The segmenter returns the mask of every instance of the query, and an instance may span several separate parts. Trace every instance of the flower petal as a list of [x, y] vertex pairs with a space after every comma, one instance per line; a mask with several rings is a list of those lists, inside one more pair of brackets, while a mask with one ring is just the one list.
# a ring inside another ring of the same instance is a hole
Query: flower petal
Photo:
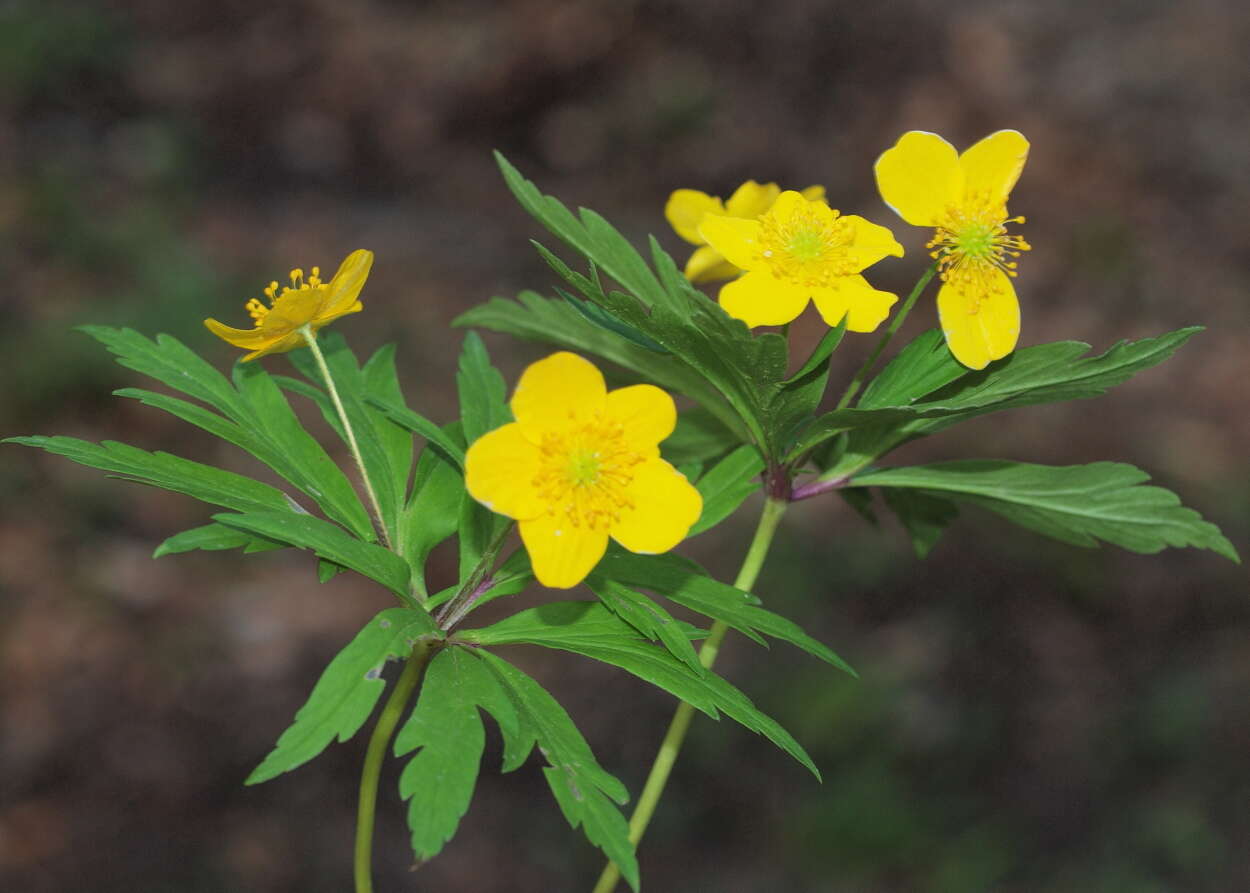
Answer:
[[271, 333], [283, 333], [307, 324], [319, 316], [328, 301], [328, 290], [326, 286], [287, 291], [277, 298], [273, 306], [260, 322], [259, 326], [263, 331]]
[[678, 189], [671, 194], [665, 206], [665, 217], [676, 232], [681, 238], [695, 245], [703, 245], [706, 241], [699, 235], [698, 228], [705, 214], [724, 215], [725, 209], [720, 199], [697, 190], [687, 189]]
[[627, 488], [633, 507], [625, 511], [611, 529], [611, 537], [631, 552], [654, 554], [670, 550], [682, 540], [702, 513], [702, 498], [697, 489], [669, 463], [655, 457], [640, 465]]
[[730, 198], [726, 201], [724, 213], [730, 216], [751, 219], [757, 218], [769, 210], [781, 192], [776, 183], [760, 184], [753, 180], [749, 180], [738, 187]]
[[576, 417], [581, 418], [603, 410], [605, 405], [606, 387], [602, 374], [592, 363], [577, 355], [562, 350], [532, 364], [522, 374], [511, 401], [510, 406], [517, 421], [531, 440], [537, 443], [548, 430], [564, 428]]
[[984, 197], [991, 202], [1005, 204], [1008, 196], [1018, 179], [1027, 159], [1029, 144], [1026, 138], [1016, 130], [1001, 130], [986, 137], [963, 152], [959, 159], [965, 177], [964, 194], [969, 199]]
[[934, 225], [948, 206], [959, 201], [963, 193], [963, 174], [956, 151], [948, 142], [936, 134], [920, 131], [910, 131], [902, 136], [895, 145], [880, 156], [874, 166], [878, 188], [884, 201], [908, 223], [921, 226]]
[[972, 369], [982, 369], [990, 362], [1008, 355], [1017, 343], [1020, 327], [1020, 308], [1011, 280], [1003, 273], [996, 271], [996, 289], [984, 294], [977, 307], [976, 297], [957, 291], [955, 287], [944, 283], [937, 297], [941, 327], [951, 352], [960, 363]]
[[204, 319], [204, 325], [214, 334], [233, 346], [245, 349], [254, 349], [261, 346], [270, 341], [273, 337], [258, 328], [248, 329], [239, 329], [227, 326], [212, 318]]
[[857, 270], [861, 270], [876, 263], [887, 256], [903, 257], [905, 251], [888, 228], [871, 222], [857, 215], [846, 215], [840, 218], [852, 227], [854, 235], [852, 244], [848, 246], [848, 252], [854, 256], [857, 264]]
[[810, 201], [823, 201], [826, 197], [826, 191], [824, 186], [820, 185], [813, 185], [801, 190], [801, 195]]
[[285, 352], [307, 345], [301, 331], [291, 331], [284, 335], [277, 337], [268, 344], [244, 356], [240, 359], [245, 362], [266, 355]]
[[767, 272], [759, 271], [748, 273], [722, 287], [719, 296], [719, 302], [729, 315], [745, 322], [750, 327], [785, 324], [799, 316], [807, 305], [811, 289], [805, 286], [798, 286], [778, 279]]
[[844, 315], [848, 315], [847, 326], [848, 330], [861, 333], [872, 332], [888, 317], [890, 308], [897, 300], [897, 296], [892, 293], [876, 290], [859, 274], [839, 278], [835, 287], [812, 290], [812, 298], [824, 321], [832, 327], [837, 325]]
[[691, 255], [685, 266], [684, 275], [692, 282], [699, 283], [733, 278], [741, 272], [740, 268], [731, 264], [715, 249], [707, 244], [696, 249]]
[[712, 214], [705, 216], [699, 227], [699, 233], [704, 241], [717, 251], [730, 263], [744, 270], [749, 270], [760, 264], [758, 239], [761, 226], [758, 221]]
[[552, 588], [571, 588], [581, 582], [601, 559], [606, 550], [609, 535], [603, 530], [593, 530], [583, 526], [573, 526], [561, 515], [558, 521], [553, 514], [544, 514], [534, 519], [520, 521], [518, 525], [522, 539], [529, 554], [535, 576], [542, 585]]
[[318, 319], [328, 321], [354, 311], [350, 309], [355, 304], [372, 267], [374, 256], [372, 252], [364, 249], [357, 249], [346, 257], [333, 277], [328, 284], [328, 293], [325, 298], [322, 312], [318, 314]]
[[635, 449], [654, 451], [660, 442], [672, 434], [676, 424], [677, 416], [675, 404], [671, 396], [659, 388], [648, 384], [640, 384], [614, 390], [608, 393], [606, 400], [608, 417], [624, 426], [624, 439]]
[[512, 518], [529, 519], [544, 513], [546, 506], [533, 483], [540, 471], [540, 448], [526, 438], [519, 423], [509, 423], [482, 436], [469, 447], [465, 459], [465, 485], [471, 496], [493, 511]]

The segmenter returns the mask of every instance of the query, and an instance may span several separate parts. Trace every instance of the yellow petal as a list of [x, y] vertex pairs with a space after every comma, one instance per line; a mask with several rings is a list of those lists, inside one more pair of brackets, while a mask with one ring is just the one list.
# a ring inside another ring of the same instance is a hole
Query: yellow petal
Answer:
[[741, 272], [739, 268], [725, 260], [721, 254], [710, 246], [705, 245], [696, 249], [691, 255], [685, 266], [684, 275], [692, 282], [699, 283], [733, 278]]
[[276, 337], [268, 344], [242, 357], [242, 361], [246, 362], [265, 355], [285, 352], [307, 345], [301, 331], [292, 331], [283, 335]]
[[705, 214], [725, 214], [725, 209], [720, 199], [700, 191], [689, 189], [679, 189], [672, 193], [665, 207], [665, 217], [680, 237], [693, 244], [700, 245], [705, 244], [698, 232], [698, 228]]
[[672, 434], [676, 424], [677, 416], [675, 404], [671, 396], [659, 388], [648, 384], [641, 384], [610, 391], [606, 399], [608, 417], [624, 427], [624, 437], [631, 447], [640, 451], [654, 451], [659, 443]]
[[799, 316], [807, 305], [811, 290], [805, 286], [798, 286], [778, 279], [766, 271], [748, 273], [722, 287], [719, 296], [720, 304], [730, 316], [743, 320], [750, 327], [785, 324]]
[[535, 442], [540, 441], [544, 432], [565, 427], [576, 418], [582, 418], [605, 409], [606, 387], [602, 373], [591, 363], [578, 355], [561, 351], [530, 365], [522, 374], [510, 404], [514, 415], [528, 437]]
[[697, 489], [669, 463], [657, 457], [640, 465], [626, 491], [634, 506], [624, 511], [610, 531], [612, 538], [630, 551], [646, 554], [655, 554], [667, 551], [677, 545], [687, 534], [702, 512], [702, 499]]
[[719, 215], [707, 215], [698, 229], [702, 239], [726, 259], [730, 263], [739, 268], [749, 270], [760, 263], [758, 239], [760, 230], [759, 221]]
[[276, 300], [272, 308], [261, 321], [259, 328], [268, 333], [284, 333], [291, 329], [300, 327], [310, 322], [319, 315], [328, 300], [328, 289], [324, 286], [320, 287], [287, 291]]
[[233, 346], [245, 349], [255, 349], [273, 339], [259, 328], [247, 329], [239, 329], [227, 326], [214, 319], [210, 318], [204, 320], [204, 325], [216, 336], [226, 341]]
[[955, 148], [937, 134], [920, 131], [910, 131], [902, 136], [895, 145], [880, 156], [874, 166], [878, 188], [884, 201], [909, 224], [924, 226], [934, 225], [947, 207], [961, 200], [963, 192], [963, 174]]
[[959, 160], [965, 177], [964, 194], [968, 199], [981, 200], [1005, 204], [1008, 196], [1018, 179], [1026, 162], [1030, 144], [1019, 132], [1012, 130], [1002, 130], [986, 137], [962, 153]]
[[825, 187], [821, 185], [813, 185], [801, 190], [801, 195], [810, 201], [823, 201], [826, 197]]
[[781, 191], [776, 183], [760, 184], [753, 180], [749, 180], [738, 187], [725, 204], [725, 214], [735, 217], [755, 219], [770, 209]]
[[521, 536], [531, 560], [531, 564], [536, 577], [542, 585], [553, 588], [570, 588], [581, 582], [601, 559], [607, 547], [608, 535], [604, 530], [592, 530], [584, 526], [573, 526], [562, 515], [558, 520], [550, 513], [531, 520], [523, 520], [518, 523]]
[[469, 447], [465, 459], [465, 485], [471, 496], [493, 511], [512, 518], [529, 519], [542, 514], [546, 504], [540, 499], [533, 482], [539, 473], [541, 453], [538, 447], [525, 437], [519, 424], [509, 423], [482, 436]]
[[903, 257], [904, 249], [895, 239], [892, 233], [888, 228], [873, 223], [857, 215], [846, 215], [841, 218], [850, 225], [854, 234], [853, 241], [848, 247], [849, 253], [853, 255], [857, 264], [856, 270], [862, 270], [888, 256]]
[[844, 315], [848, 315], [847, 326], [849, 331], [861, 333], [872, 332], [888, 317], [890, 308], [897, 300], [897, 296], [891, 293], [874, 289], [860, 274], [838, 278], [836, 287], [812, 290], [812, 298], [824, 321], [832, 327], [837, 325]]
[[318, 314], [318, 319], [332, 320], [353, 311], [349, 309], [355, 304], [371, 269], [374, 258], [373, 252], [358, 248], [346, 257], [328, 285], [328, 293], [325, 298], [322, 313]]
[[972, 297], [962, 294], [949, 284], [943, 284], [937, 299], [941, 326], [951, 352], [959, 362], [972, 369], [982, 369], [990, 362], [1008, 355], [1017, 343], [1020, 327], [1020, 308], [1011, 280], [1005, 274], [996, 271], [995, 280], [998, 289], [986, 293], [979, 303]]
[[825, 203], [821, 202], [814, 203], [805, 198], [801, 193], [793, 190], [786, 190], [780, 194], [768, 212], [772, 217], [782, 220], [792, 217], [798, 212], [808, 210], [814, 204], [817, 216], [823, 219], [832, 219], [832, 212]]

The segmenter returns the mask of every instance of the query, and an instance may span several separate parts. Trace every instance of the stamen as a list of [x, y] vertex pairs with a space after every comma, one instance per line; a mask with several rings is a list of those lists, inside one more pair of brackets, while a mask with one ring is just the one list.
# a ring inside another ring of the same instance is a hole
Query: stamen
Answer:
[[1007, 224], [1026, 222], [1023, 216], [1007, 218], [1004, 203], [991, 200], [987, 193], [970, 197], [960, 205], [948, 206], [935, 231], [934, 237], [926, 246], [936, 261], [941, 279], [954, 287], [969, 300], [969, 314], [979, 313], [982, 300], [1003, 290], [1003, 285], [998, 273], [1015, 278], [1018, 258], [1032, 247], [1021, 237], [1007, 233]]
[[573, 427], [566, 432], [546, 434], [541, 445], [542, 465], [533, 482], [550, 513], [560, 516], [574, 527], [585, 526], [591, 530], [607, 530], [621, 518], [623, 512], [634, 507], [626, 491], [634, 476], [634, 467], [643, 461], [644, 457], [630, 448], [624, 438], [623, 425], [597, 415], [580, 422], [573, 416]]
[[823, 287], [832, 284], [833, 280], [856, 272], [857, 268], [848, 250], [854, 238], [854, 231], [836, 210], [829, 211], [822, 202], [808, 202], [806, 207], [800, 207], [784, 219], [771, 211], [762, 217], [760, 235], [761, 254], [776, 277], [811, 287]]

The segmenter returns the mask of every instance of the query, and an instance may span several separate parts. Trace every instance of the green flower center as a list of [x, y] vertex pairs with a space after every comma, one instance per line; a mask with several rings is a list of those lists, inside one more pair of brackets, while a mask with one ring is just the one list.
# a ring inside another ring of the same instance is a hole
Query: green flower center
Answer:
[[633, 505], [627, 490], [634, 477], [635, 469], [644, 459], [627, 441], [620, 423], [597, 414], [592, 418], [577, 422], [568, 429], [544, 434], [541, 446], [542, 460], [534, 484], [549, 513], [561, 518], [574, 527], [584, 526], [592, 530], [608, 529], [619, 520], [621, 513]]
[[829, 209], [822, 202], [810, 201], [794, 206], [783, 218], [775, 208], [761, 217], [758, 241], [761, 257], [774, 277], [791, 283], [812, 287], [830, 286], [837, 278], [858, 272], [849, 249], [854, 238], [854, 231], [837, 211]]
[[962, 204], [947, 207], [937, 226], [933, 238], [927, 245], [936, 261], [941, 279], [969, 298], [969, 313], [978, 313], [982, 300], [1004, 289], [1004, 277], [1016, 277], [1017, 257], [1032, 247], [1022, 238], [1007, 231], [1007, 224], [1024, 223], [1025, 217], [1007, 218], [1004, 203], [991, 201], [987, 196], [966, 197]]

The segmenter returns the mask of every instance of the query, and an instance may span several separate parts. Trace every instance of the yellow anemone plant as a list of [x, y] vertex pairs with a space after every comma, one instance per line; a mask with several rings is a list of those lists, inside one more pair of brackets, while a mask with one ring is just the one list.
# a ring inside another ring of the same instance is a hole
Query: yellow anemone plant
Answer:
[[307, 325], [314, 332], [342, 316], [364, 309], [358, 298], [373, 263], [373, 253], [359, 248], [346, 257], [333, 277], [327, 282], [320, 280], [320, 267], [313, 267], [306, 278], [301, 268], [290, 271], [291, 284], [278, 292], [279, 284], [275, 281], [264, 289], [269, 305], [254, 297], [245, 305], [254, 322], [253, 329], [240, 329], [227, 326], [211, 318], [204, 320], [205, 326], [216, 335], [236, 347], [251, 351], [241, 359], [248, 361], [267, 354], [284, 352], [306, 344], [302, 329]]
[[769, 210], [756, 221], [710, 214], [706, 216], [698, 229], [709, 245], [746, 273], [722, 287], [718, 299], [726, 312], [752, 326], [787, 324], [801, 314], [811, 299], [827, 325], [837, 326], [845, 315], [849, 331], [872, 332], [886, 317], [897, 298], [894, 294], [874, 289], [859, 273], [887, 256], [903, 256], [903, 250], [889, 230], [855, 215], [842, 215], [822, 201], [809, 199], [795, 191], [784, 191]]
[[[750, 180], [739, 186], [727, 201], [694, 189], [679, 189], [672, 193], [665, 207], [665, 217], [679, 236], [697, 247], [688, 260], [684, 272], [686, 277], [696, 283], [734, 278], [741, 272], [740, 268], [731, 263], [702, 237], [698, 229], [705, 216], [709, 214], [753, 220], [757, 219], [771, 208], [782, 192], [776, 183], [761, 184]], [[804, 197], [813, 200], [823, 199], [825, 194], [824, 186], [812, 185], [800, 192]]]
[[934, 238], [928, 243], [943, 283], [937, 299], [941, 327], [952, 354], [964, 365], [978, 370], [1012, 352], [1020, 334], [1020, 308], [1011, 279], [1016, 276], [1016, 258], [1030, 247], [1024, 239], [1006, 232], [1008, 224], [1025, 222], [1022, 216], [1008, 217], [1006, 202], [1026, 163], [1030, 143], [1015, 130], [1002, 130], [989, 135], [960, 154], [942, 136], [922, 131], [910, 131], [879, 157], [874, 169], [882, 199], [909, 224], [935, 227]]
[[672, 433], [677, 419], [673, 399], [659, 388], [644, 383], [608, 392], [601, 372], [590, 362], [570, 352], [558, 352], [530, 365], [521, 376], [510, 405], [516, 420], [482, 436], [469, 447], [464, 464], [467, 492], [492, 511], [516, 519], [536, 577], [545, 587], [570, 588], [581, 582], [601, 559], [611, 538], [630, 551], [646, 554], [666, 552], [682, 540], [702, 513], [702, 498], [694, 486], [659, 454], [658, 443]]

